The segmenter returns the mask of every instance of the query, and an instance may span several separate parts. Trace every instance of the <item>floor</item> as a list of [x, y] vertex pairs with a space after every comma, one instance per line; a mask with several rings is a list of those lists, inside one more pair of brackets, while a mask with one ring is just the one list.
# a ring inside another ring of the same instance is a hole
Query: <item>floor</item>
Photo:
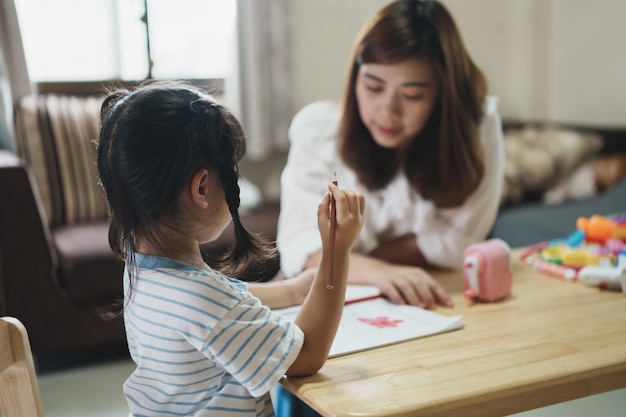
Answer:
[[[121, 387], [124, 381], [135, 367], [125, 354], [117, 353], [103, 360], [93, 360], [74, 356], [74, 360], [57, 360], [53, 363], [38, 363], [38, 378], [45, 416], [50, 417], [128, 417], [128, 411]], [[626, 388], [513, 415], [517, 417], [554, 417], [558, 416], [577, 417], [614, 417], [623, 416], [626, 409]]]

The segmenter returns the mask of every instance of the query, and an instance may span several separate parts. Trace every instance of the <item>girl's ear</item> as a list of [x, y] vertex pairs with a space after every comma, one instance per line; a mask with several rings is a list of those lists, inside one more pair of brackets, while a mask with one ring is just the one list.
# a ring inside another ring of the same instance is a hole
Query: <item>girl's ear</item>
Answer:
[[207, 208], [209, 205], [209, 197], [212, 192], [212, 187], [214, 184], [209, 175], [207, 170], [198, 170], [193, 176], [191, 180], [190, 185], [191, 196], [193, 203], [197, 205], [202, 208]]

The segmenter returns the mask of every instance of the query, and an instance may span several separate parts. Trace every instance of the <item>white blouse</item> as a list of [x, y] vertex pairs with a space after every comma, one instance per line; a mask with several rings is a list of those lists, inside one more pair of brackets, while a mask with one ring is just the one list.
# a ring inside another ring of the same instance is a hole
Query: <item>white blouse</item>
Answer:
[[335, 171], [340, 187], [359, 191], [364, 194], [366, 203], [364, 224], [353, 251], [366, 254], [376, 248], [380, 243], [412, 233], [417, 237], [417, 244], [426, 260], [434, 266], [457, 269], [461, 267], [462, 255], [466, 247], [485, 238], [493, 225], [498, 210], [504, 175], [504, 149], [501, 123], [497, 110], [497, 97], [488, 97], [484, 106], [484, 116], [480, 126], [480, 136], [484, 151], [485, 173], [480, 185], [462, 205], [454, 208], [438, 208], [411, 187], [404, 173], [400, 172], [383, 190], [370, 191], [359, 182], [355, 173], [343, 163], [336, 150], [336, 137], [341, 111], [339, 103], [328, 101], [315, 102], [306, 106], [295, 116], [289, 129], [290, 149], [287, 163], [281, 175], [281, 209], [278, 226], [277, 243], [281, 258], [281, 270], [290, 278], [302, 270], [308, 256], [321, 248], [321, 240], [317, 225], [316, 210]]

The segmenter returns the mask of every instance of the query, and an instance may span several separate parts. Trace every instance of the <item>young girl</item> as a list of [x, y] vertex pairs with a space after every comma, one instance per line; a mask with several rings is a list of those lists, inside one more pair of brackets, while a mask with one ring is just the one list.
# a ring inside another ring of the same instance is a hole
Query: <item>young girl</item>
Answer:
[[322, 245], [316, 234], [315, 222], [304, 215], [303, 208], [313, 203], [326, 184], [325, 172], [336, 171], [343, 185], [367, 195], [368, 207], [364, 224], [351, 257], [349, 282], [375, 285], [393, 302], [430, 308], [452, 305], [447, 292], [422, 267], [461, 268], [463, 250], [471, 244], [483, 240], [493, 225], [498, 209], [504, 174], [504, 155], [501, 126], [495, 98], [486, 96], [487, 87], [483, 75], [468, 55], [452, 17], [442, 4], [436, 1], [402, 0], [390, 3], [371, 18], [358, 34], [350, 61], [346, 88], [342, 102], [323, 101], [309, 104], [294, 117], [289, 133], [291, 144], [288, 161], [281, 178], [281, 208], [277, 241], [283, 271], [288, 277], [319, 263]]
[[[295, 323], [287, 321], [264, 305], [264, 300], [281, 307], [298, 301], [297, 286], [287, 283], [250, 285], [222, 274], [205, 263], [198, 245], [217, 238], [232, 219], [236, 233], [236, 245], [223, 270], [236, 275], [250, 260], [267, 258], [272, 252], [261, 238], [248, 234], [238, 219], [239, 195], [237, 163], [245, 151], [245, 138], [241, 126], [231, 113], [205, 93], [185, 84], [156, 82], [140, 86], [132, 92], [120, 91], [112, 93], [103, 104], [101, 112], [102, 124], [98, 146], [98, 171], [110, 208], [110, 244], [115, 253], [126, 261], [124, 318], [130, 354], [138, 366], [123, 386], [132, 415], [151, 416], [271, 416], [273, 412], [269, 391], [283, 375], [298, 376], [316, 373], [324, 364], [337, 328], [343, 307], [349, 252], [362, 225], [364, 202], [362, 195], [329, 185], [328, 190], [336, 200], [335, 287], [326, 289], [327, 254], [323, 254], [320, 265]], [[317, 207], [317, 220], [323, 247], [328, 247], [330, 194], [326, 193]]]

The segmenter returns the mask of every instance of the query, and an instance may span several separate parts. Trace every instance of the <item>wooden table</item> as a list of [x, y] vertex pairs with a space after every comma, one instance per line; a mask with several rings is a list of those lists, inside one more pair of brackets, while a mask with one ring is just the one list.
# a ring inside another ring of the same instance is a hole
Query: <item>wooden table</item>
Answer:
[[283, 378], [281, 384], [324, 416], [502, 416], [620, 388], [626, 387], [626, 297], [620, 292], [602, 291], [579, 282], [571, 283], [538, 273], [530, 266], [516, 261], [514, 268], [513, 294], [507, 301], [489, 304], [472, 304], [463, 297], [462, 279], [460, 273], [445, 273], [435, 274], [453, 296], [455, 308], [437, 308], [437, 312], [449, 316], [462, 314], [466, 327], [460, 330], [331, 359], [317, 374], [304, 378]]

